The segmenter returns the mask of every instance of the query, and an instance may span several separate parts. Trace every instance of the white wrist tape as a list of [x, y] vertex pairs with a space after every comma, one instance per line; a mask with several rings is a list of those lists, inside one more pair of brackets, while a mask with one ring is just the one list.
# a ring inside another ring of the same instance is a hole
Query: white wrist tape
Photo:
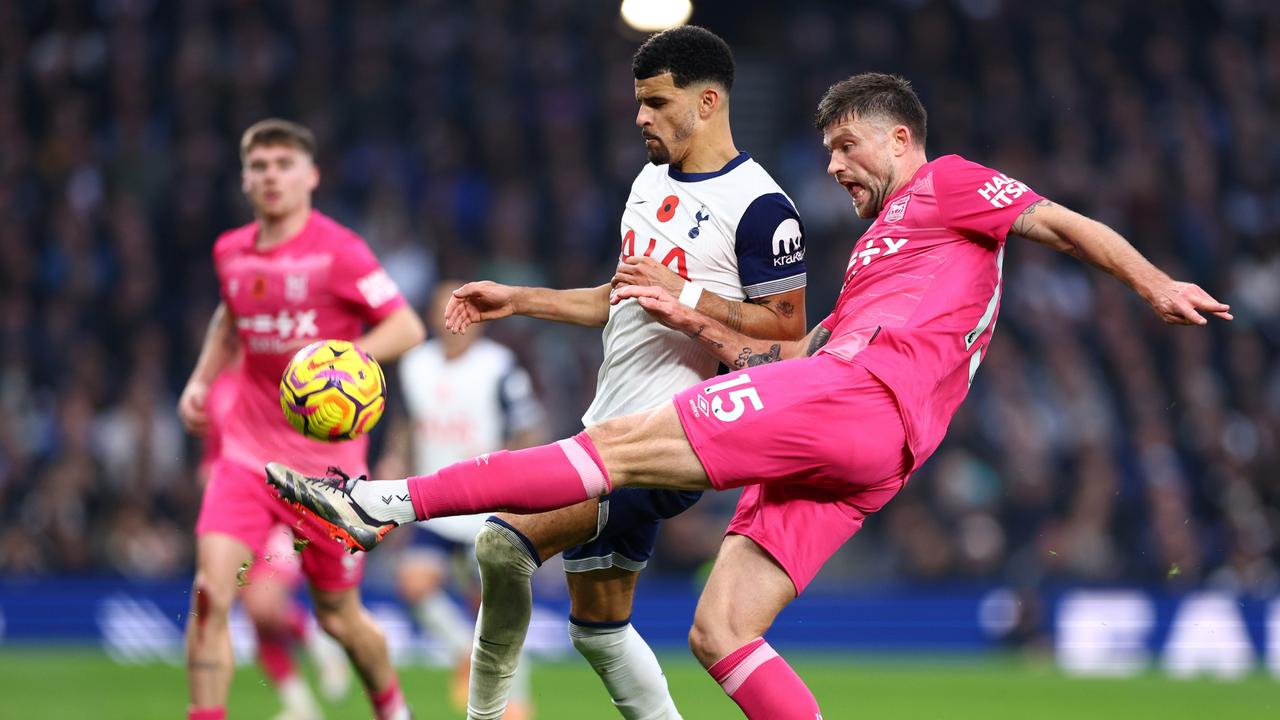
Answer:
[[688, 280], [682, 289], [678, 299], [679, 303], [695, 310], [703, 292], [702, 287]]

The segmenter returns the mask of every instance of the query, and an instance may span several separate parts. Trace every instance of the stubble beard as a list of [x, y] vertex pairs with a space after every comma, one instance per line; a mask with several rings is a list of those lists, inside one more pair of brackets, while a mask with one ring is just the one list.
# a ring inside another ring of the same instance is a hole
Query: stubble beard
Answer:
[[869, 195], [865, 208], [858, 208], [859, 218], [870, 219], [877, 217], [883, 209], [889, 189], [895, 184], [895, 176], [892, 169], [887, 169], [884, 181], [876, 185], [873, 190], [869, 185], [867, 188]]
[[[648, 150], [648, 157], [650, 162], [655, 165], [670, 164], [672, 160], [670, 150], [665, 141], [655, 138], [656, 147]], [[695, 128], [695, 114], [691, 109], [684, 125], [679, 125], [672, 129], [672, 143], [681, 143], [687, 140], [693, 135]]]
[[665, 144], [660, 140], [654, 139], [655, 145], [652, 147], [647, 147], [647, 153], [649, 162], [654, 165], [662, 165], [670, 163], [670, 153]]

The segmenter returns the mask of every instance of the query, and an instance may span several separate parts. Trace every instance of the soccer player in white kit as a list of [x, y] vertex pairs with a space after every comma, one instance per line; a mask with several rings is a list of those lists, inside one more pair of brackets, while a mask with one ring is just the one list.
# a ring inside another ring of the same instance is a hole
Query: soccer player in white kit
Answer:
[[[501, 449], [514, 450], [545, 442], [543, 410], [535, 395], [531, 378], [510, 349], [473, 331], [465, 335], [449, 333], [444, 325], [444, 312], [453, 290], [462, 282], [448, 279], [439, 282], [426, 315], [433, 338], [407, 351], [398, 362], [399, 385], [408, 417], [390, 432], [387, 451], [390, 460], [379, 465], [383, 475], [424, 474], [468, 458]], [[465, 708], [474, 623], [469, 613], [480, 601], [474, 542], [489, 513], [436, 519], [417, 524], [411, 545], [401, 548], [396, 565], [397, 591], [421, 627], [443, 643], [458, 663], [449, 700], [460, 709]], [[528, 671], [521, 668], [504, 720], [517, 720], [530, 717]], [[470, 604], [465, 614], [443, 589], [451, 577]]]
[[[655, 34], [635, 52], [633, 69], [640, 127], [650, 162], [635, 179], [620, 222], [621, 260], [611, 282], [592, 289], [512, 288], [484, 281], [457, 288], [448, 310], [448, 327], [460, 333], [473, 323], [516, 314], [603, 328], [604, 355], [594, 401], [582, 419], [587, 426], [665, 403], [682, 388], [715, 375], [720, 364], [695, 341], [656, 322], [635, 301], [610, 306], [612, 288], [623, 285], [660, 285], [679, 297], [682, 302], [755, 338], [796, 340], [804, 335], [804, 232], [793, 203], [762, 167], [734, 146], [730, 129], [728, 100], [734, 73], [733, 55], [723, 40], [703, 28], [687, 26]], [[469, 718], [484, 720], [501, 717], [531, 615], [530, 576], [542, 561], [563, 551], [571, 599], [570, 636], [575, 646], [599, 673], [622, 717], [649, 720], [679, 718], [655, 655], [629, 623], [637, 578], [652, 553], [659, 522], [691, 506], [701, 493], [631, 489], [538, 516], [503, 514], [491, 518], [476, 540], [484, 593], [472, 660]]]

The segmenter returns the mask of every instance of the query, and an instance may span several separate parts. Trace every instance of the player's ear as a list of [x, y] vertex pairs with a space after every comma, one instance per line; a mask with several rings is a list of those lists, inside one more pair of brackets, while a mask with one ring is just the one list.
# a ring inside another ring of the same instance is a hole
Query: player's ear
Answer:
[[913, 139], [910, 130], [904, 125], [899, 124], [894, 126], [890, 129], [890, 142], [891, 148], [895, 156], [900, 156], [906, 153], [909, 148], [913, 143]]
[[313, 160], [311, 164], [311, 175], [308, 184], [308, 190], [313, 191], [318, 187], [321, 175], [318, 167]]
[[708, 84], [702, 90], [699, 95], [699, 114], [702, 119], [706, 119], [712, 116], [722, 106], [724, 99], [718, 87], [714, 84]]

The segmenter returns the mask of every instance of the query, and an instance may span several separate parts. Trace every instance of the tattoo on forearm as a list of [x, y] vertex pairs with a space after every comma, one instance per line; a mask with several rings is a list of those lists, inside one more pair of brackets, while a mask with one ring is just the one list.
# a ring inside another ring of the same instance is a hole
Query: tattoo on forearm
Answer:
[[806, 355], [811, 356], [827, 343], [831, 335], [831, 331], [824, 327], [820, 326], [815, 332], [806, 351]]
[[776, 343], [771, 345], [768, 352], [764, 353], [756, 353], [751, 347], [744, 347], [742, 351], [735, 362], [735, 366], [740, 368], [744, 367], [761, 365], [781, 360], [781, 343]]
[[1009, 230], [1014, 234], [1026, 237], [1028, 234], [1033, 232], [1038, 225], [1032, 221], [1031, 217], [1036, 211], [1038, 207], [1048, 207], [1054, 203], [1046, 199], [1040, 199], [1027, 206], [1016, 219]]
[[725, 324], [730, 328], [738, 332], [742, 332], [742, 316], [741, 303], [730, 301], [728, 306]]
[[784, 318], [790, 319], [794, 316], [795, 310], [795, 306], [790, 302], [783, 300], [778, 303], [777, 308]]
[[723, 349], [724, 345], [708, 337], [704, 337], [703, 334], [707, 326], [703, 324], [699, 326], [698, 330], [690, 335], [691, 339], [699, 340], [717, 349]]

